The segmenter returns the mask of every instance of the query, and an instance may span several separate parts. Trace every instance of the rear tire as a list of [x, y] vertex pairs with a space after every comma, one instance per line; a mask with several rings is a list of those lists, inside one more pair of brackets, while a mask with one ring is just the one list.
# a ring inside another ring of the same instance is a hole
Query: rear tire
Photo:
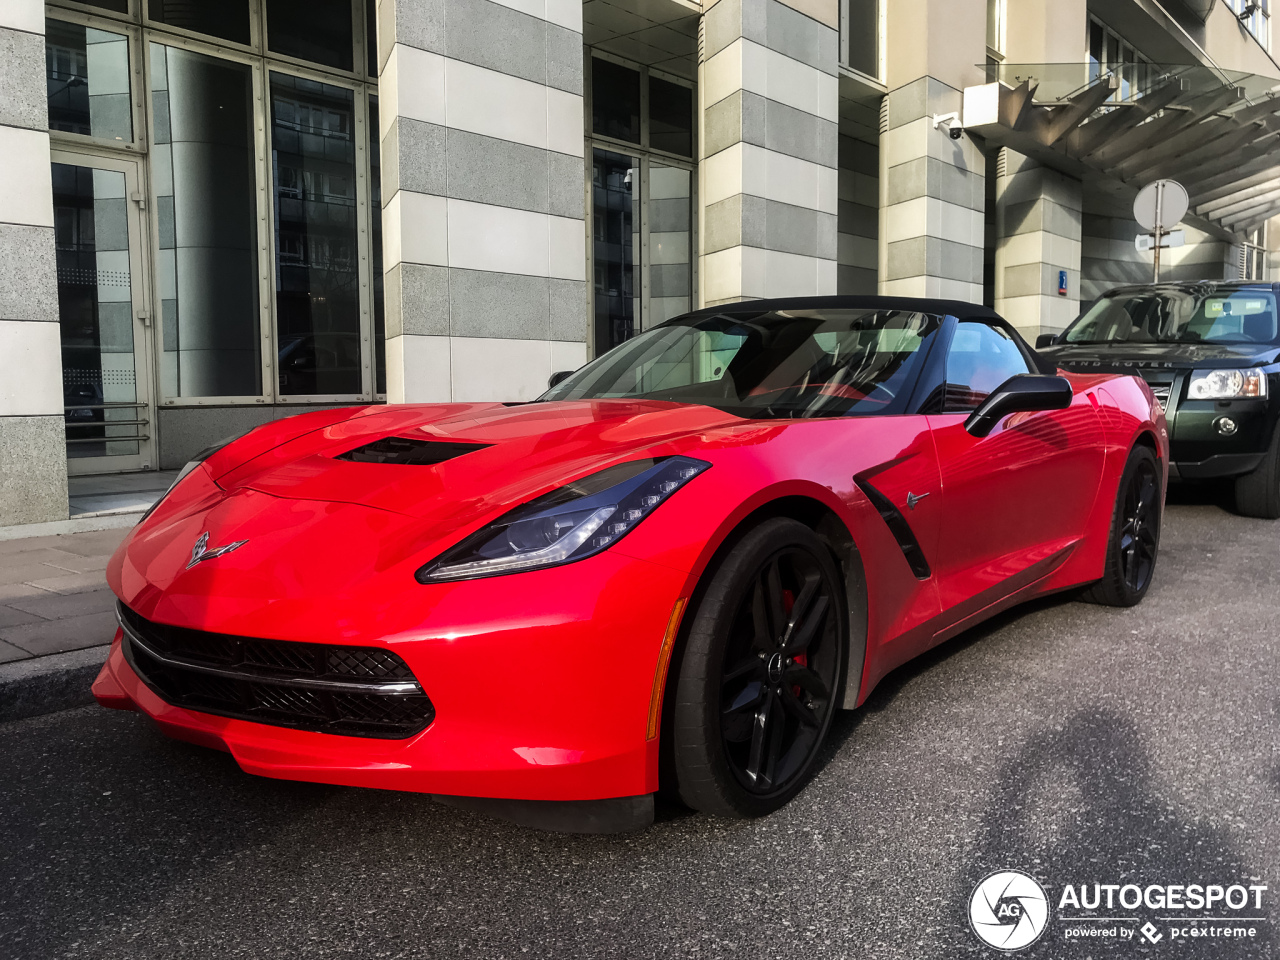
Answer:
[[706, 813], [737, 818], [762, 816], [777, 810], [797, 795], [813, 775], [816, 758], [841, 698], [847, 650], [847, 609], [838, 565], [826, 545], [810, 528], [790, 518], [773, 518], [748, 531], [719, 561], [693, 613], [686, 649], [680, 665], [673, 718], [673, 759], [679, 793], [685, 805]]
[[1278, 423], [1267, 452], [1261, 465], [1252, 472], [1237, 478], [1235, 482], [1236, 511], [1243, 516], [1267, 519], [1280, 519], [1280, 423]]
[[1087, 602], [1116, 607], [1132, 607], [1143, 599], [1151, 583], [1158, 554], [1162, 504], [1158, 461], [1149, 447], [1138, 445], [1131, 451], [1119, 484], [1109, 537], [1103, 577], [1084, 592], [1080, 598]]

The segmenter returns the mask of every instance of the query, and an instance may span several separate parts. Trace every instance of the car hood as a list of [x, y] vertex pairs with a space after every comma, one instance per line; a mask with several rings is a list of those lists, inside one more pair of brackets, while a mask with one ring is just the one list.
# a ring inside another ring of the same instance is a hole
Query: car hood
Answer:
[[1068, 370], [1130, 372], [1146, 369], [1174, 369], [1200, 367], [1209, 364], [1219, 364], [1229, 367], [1273, 363], [1280, 352], [1275, 345], [1215, 343], [1135, 343], [1122, 341], [1108, 344], [1064, 344], [1045, 347], [1038, 351], [1051, 361]]
[[[108, 568], [109, 585], [132, 609], [165, 622], [253, 635], [255, 619], [268, 608], [292, 611], [303, 622], [311, 609], [351, 610], [354, 601], [385, 612], [394, 592], [386, 585], [403, 583], [422, 562], [478, 527], [522, 503], [584, 475], [629, 459], [690, 453], [753, 442], [786, 426], [745, 420], [708, 407], [663, 402], [577, 401], [509, 406], [499, 404], [397, 405], [358, 409], [337, 423], [309, 414], [297, 418], [296, 433], [280, 420], [233, 443], [204, 463], [130, 533]], [[385, 437], [473, 444], [477, 447], [436, 465], [354, 462], [336, 457]], [[201, 539], [212, 552], [244, 540], [248, 546], [226, 550], [210, 562], [196, 559]]]
[[[214, 473], [219, 486], [228, 491], [247, 488], [281, 498], [357, 504], [424, 519], [446, 516], [458, 521], [520, 503], [571, 480], [626, 459], [682, 452], [679, 440], [721, 425], [745, 421], [713, 408], [665, 402], [605, 401], [524, 404], [459, 404], [368, 408], [357, 416], [313, 430], [238, 465]], [[439, 448], [451, 458], [432, 465], [358, 462], [338, 458], [370, 443], [391, 437], [449, 446]]]

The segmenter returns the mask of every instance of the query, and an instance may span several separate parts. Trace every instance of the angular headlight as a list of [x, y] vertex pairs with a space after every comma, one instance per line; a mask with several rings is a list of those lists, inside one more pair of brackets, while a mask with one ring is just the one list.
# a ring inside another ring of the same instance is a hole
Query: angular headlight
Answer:
[[1260, 368], [1229, 369], [1206, 371], [1198, 371], [1193, 374], [1189, 384], [1188, 397], [1193, 400], [1210, 400], [1244, 398], [1265, 398], [1267, 394], [1267, 377]]
[[582, 559], [604, 550], [629, 532], [672, 494], [711, 465], [705, 462], [680, 456], [640, 460], [614, 466], [567, 485], [505, 514], [418, 570], [415, 577], [421, 584], [485, 577], [548, 567]]
[[183, 466], [174, 480], [161, 496], [147, 509], [139, 519], [138, 523], [145, 521], [169, 495], [185, 477], [198, 467], [203, 462], [233, 441], [240, 438], [243, 434], [227, 438], [198, 452]]

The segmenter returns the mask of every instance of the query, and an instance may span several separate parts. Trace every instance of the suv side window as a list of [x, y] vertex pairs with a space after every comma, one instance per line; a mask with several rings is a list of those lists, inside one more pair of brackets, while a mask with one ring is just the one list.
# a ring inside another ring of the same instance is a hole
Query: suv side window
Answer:
[[974, 321], [963, 321], [958, 325], [947, 355], [946, 372], [945, 412], [966, 412], [977, 408], [993, 390], [1013, 376], [1032, 372], [1024, 355], [1014, 340], [1003, 329]]

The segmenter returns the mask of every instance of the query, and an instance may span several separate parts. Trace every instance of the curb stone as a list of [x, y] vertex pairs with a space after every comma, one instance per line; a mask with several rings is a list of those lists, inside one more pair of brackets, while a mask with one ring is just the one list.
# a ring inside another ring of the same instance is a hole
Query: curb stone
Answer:
[[34, 717], [92, 703], [91, 685], [106, 659], [109, 649], [109, 644], [0, 665], [0, 723]]

